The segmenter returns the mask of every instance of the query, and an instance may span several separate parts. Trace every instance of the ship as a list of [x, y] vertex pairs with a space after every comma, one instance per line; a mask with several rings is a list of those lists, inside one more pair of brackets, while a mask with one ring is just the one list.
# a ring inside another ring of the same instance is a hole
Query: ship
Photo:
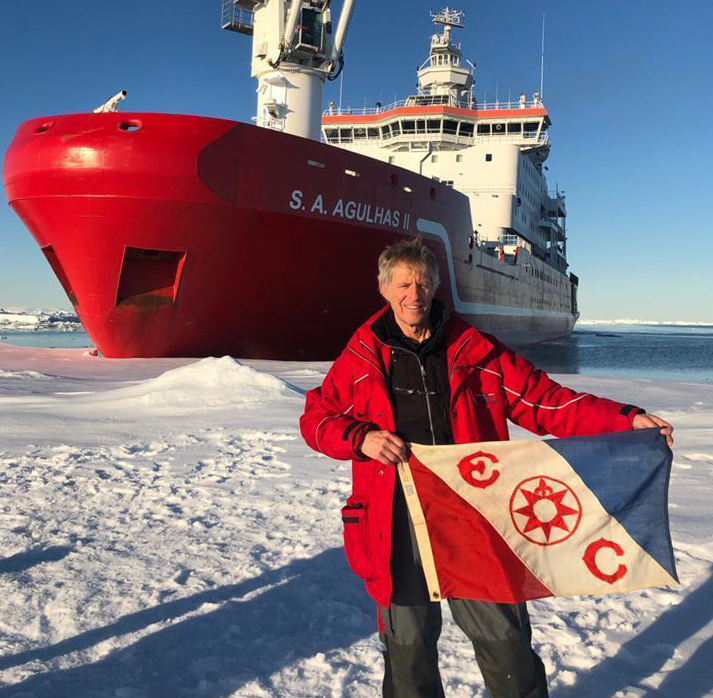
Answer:
[[20, 125], [4, 158], [3, 181], [8, 201], [35, 239], [99, 352], [110, 358], [224, 355], [275, 360], [327, 360], [335, 358], [356, 326], [383, 304], [375, 282], [376, 260], [385, 246], [407, 237], [421, 236], [437, 255], [442, 283], [437, 295], [473, 325], [516, 347], [569, 335], [577, 319], [577, 277], [568, 272], [565, 197], [548, 189], [542, 166], [550, 152], [549, 119], [540, 92], [513, 102], [479, 103], [473, 96], [475, 65], [466, 59], [452, 34], [463, 25], [463, 12], [447, 8], [431, 15], [437, 30], [431, 37], [429, 56], [418, 70], [418, 93], [390, 105], [357, 110], [322, 104], [324, 81], [337, 79], [344, 65], [344, 45], [355, 0], [345, 0], [335, 29], [329, 0], [222, 0], [222, 28], [252, 37], [252, 75], [258, 80], [256, 123], [187, 115], [117, 111], [125, 91], [92, 112], [34, 118]]

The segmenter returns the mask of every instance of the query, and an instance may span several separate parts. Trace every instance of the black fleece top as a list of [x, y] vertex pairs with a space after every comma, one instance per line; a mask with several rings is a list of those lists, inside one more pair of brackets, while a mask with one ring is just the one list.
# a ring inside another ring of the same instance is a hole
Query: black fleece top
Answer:
[[[379, 317], [371, 327], [380, 340], [392, 348], [387, 383], [395, 417], [396, 433], [408, 443], [433, 444], [454, 444], [449, 412], [450, 392], [444, 330], [446, 313], [442, 302], [434, 300], [430, 312], [431, 336], [420, 343], [405, 336], [399, 327], [391, 309]], [[391, 568], [393, 584], [392, 602], [399, 605], [417, 605], [429, 603], [429, 597], [401, 484], [397, 477], [393, 507]]]

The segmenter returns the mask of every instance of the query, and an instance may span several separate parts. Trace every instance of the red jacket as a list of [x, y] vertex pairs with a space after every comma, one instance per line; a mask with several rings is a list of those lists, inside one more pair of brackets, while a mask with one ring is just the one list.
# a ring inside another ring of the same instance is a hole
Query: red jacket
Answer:
[[[355, 438], [364, 423], [372, 423], [385, 430], [395, 431], [394, 414], [388, 393], [387, 380], [391, 348], [379, 340], [370, 328], [383, 309], [357, 330], [331, 368], [321, 386], [307, 393], [305, 411], [300, 421], [302, 435], [310, 447], [335, 459], [352, 460], [353, 492], [343, 511], [346, 555], [354, 572], [365, 580], [368, 593], [383, 607], [390, 603], [392, 587], [390, 569], [392, 510], [396, 469], [362, 457], [355, 449]], [[479, 332], [453, 314], [447, 321], [445, 329], [448, 369], [451, 392], [450, 416], [455, 443], [508, 440], [507, 418], [537, 434], [564, 437], [628, 430], [638, 408], [562, 387], [493, 337]], [[483, 548], [487, 575], [499, 575], [502, 559], [513, 553], [484, 526], [482, 531], [476, 531], [473, 544]]]

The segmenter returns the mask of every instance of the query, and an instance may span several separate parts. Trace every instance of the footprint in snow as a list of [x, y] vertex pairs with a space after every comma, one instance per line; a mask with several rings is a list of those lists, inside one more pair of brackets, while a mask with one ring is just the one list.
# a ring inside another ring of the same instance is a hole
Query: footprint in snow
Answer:
[[[713, 466], [713, 455], [705, 453], [699, 452], [689, 452], [681, 454], [685, 460], [700, 464]], [[687, 467], [678, 463], [674, 463], [677, 467]], [[693, 466], [688, 465], [689, 468]]]

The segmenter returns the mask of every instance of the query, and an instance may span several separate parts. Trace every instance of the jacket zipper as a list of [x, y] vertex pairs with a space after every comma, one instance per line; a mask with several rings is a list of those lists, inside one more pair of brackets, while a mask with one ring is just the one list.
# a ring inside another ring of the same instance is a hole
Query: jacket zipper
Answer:
[[450, 374], [450, 378], [452, 379], [454, 373], [456, 368], [456, 361], [461, 351], [470, 340], [472, 337], [468, 337], [461, 345], [455, 353], [452, 360]]
[[425, 369], [417, 354], [409, 350], [399, 347], [396, 351], [403, 351], [415, 357], [420, 368], [425, 398], [426, 398], [427, 410], [429, 421], [429, 426], [432, 438], [432, 445], [436, 445], [435, 433], [433, 425], [431, 408], [428, 388], [426, 382], [426, 378]]

